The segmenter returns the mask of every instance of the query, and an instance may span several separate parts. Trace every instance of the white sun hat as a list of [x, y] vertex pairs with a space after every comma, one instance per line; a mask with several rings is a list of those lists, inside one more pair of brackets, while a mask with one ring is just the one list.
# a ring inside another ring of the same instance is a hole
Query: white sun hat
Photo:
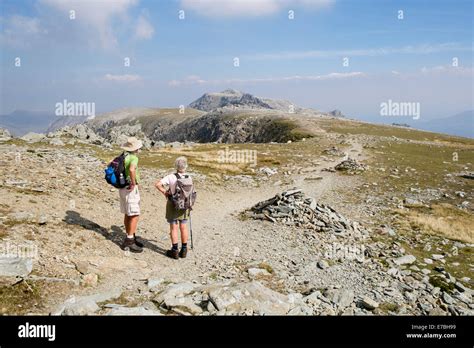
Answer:
[[126, 143], [122, 144], [121, 148], [126, 151], [132, 152], [137, 150], [141, 148], [143, 146], [143, 142], [135, 137], [129, 137]]

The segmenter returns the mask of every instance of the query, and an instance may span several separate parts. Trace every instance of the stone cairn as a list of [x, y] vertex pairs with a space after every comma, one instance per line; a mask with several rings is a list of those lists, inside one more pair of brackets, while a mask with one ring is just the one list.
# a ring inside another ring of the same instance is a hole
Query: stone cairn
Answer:
[[343, 161], [337, 165], [336, 164], [335, 169], [339, 171], [343, 171], [349, 173], [358, 173], [366, 170], [367, 168], [365, 165], [360, 163], [353, 159], [349, 158], [349, 159]]
[[258, 203], [245, 212], [244, 215], [251, 218], [261, 220], [267, 220], [273, 222], [277, 222], [323, 232], [332, 232], [340, 234], [349, 231], [354, 231], [358, 230], [358, 225], [342, 216], [329, 206], [319, 203], [313, 198], [305, 196], [301, 189], [293, 189], [276, 195], [272, 198]]

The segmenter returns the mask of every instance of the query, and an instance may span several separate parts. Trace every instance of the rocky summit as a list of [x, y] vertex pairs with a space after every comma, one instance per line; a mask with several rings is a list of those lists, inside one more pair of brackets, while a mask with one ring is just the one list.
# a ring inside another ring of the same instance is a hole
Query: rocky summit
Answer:
[[193, 102], [189, 104], [189, 107], [208, 112], [220, 108], [254, 109], [262, 109], [277, 110], [289, 112], [291, 103], [290, 102], [275, 100], [260, 98], [248, 93], [246, 93], [231, 89], [228, 89], [221, 92], [213, 93], [207, 93], [202, 96]]

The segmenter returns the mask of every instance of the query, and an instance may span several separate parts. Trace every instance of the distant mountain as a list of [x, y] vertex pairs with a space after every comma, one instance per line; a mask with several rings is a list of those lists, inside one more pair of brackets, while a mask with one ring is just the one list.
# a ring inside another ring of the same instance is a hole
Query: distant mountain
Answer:
[[54, 121], [48, 126], [47, 133], [56, 131], [57, 130], [67, 126], [74, 126], [74, 125], [86, 122], [88, 118], [88, 116], [63, 116], [61, 117], [56, 117]]
[[57, 120], [58, 117], [52, 113], [48, 112], [38, 111], [17, 110], [7, 115], [0, 115], [0, 127], [8, 129], [13, 135], [17, 136], [21, 136], [29, 132], [34, 132], [43, 133], [48, 129], [50, 124]]
[[286, 112], [299, 112], [305, 109], [293, 105], [291, 102], [283, 100], [277, 100], [257, 97], [251, 94], [242, 92], [232, 89], [227, 89], [221, 92], [206, 93], [202, 96], [190, 104], [189, 107], [199, 110], [208, 112], [219, 108], [230, 109], [247, 109], [274, 110]]
[[127, 108], [99, 115], [92, 120], [86, 121], [85, 125], [101, 137], [113, 144], [117, 144], [126, 140], [126, 136], [136, 136], [145, 140], [150, 144], [159, 141], [171, 142], [180, 141], [236, 143], [255, 142], [283, 142], [313, 136], [312, 132], [305, 129], [301, 122], [306, 119], [318, 117], [339, 117], [343, 114], [336, 110], [331, 113], [323, 113], [316, 110], [298, 107], [288, 101], [263, 98], [232, 89], [227, 89], [221, 92], [206, 93], [190, 104], [185, 110], [171, 109], [139, 108]]
[[53, 113], [42, 111], [15, 110], [15, 111], [6, 115], [0, 115], [0, 128], [8, 129], [12, 135], [20, 137], [29, 132], [42, 133], [52, 132], [63, 127], [85, 122], [88, 117], [57, 116]]
[[460, 136], [465, 137], [474, 138], [474, 110], [469, 110], [449, 117], [411, 123], [412, 127], [415, 128], [441, 133]]

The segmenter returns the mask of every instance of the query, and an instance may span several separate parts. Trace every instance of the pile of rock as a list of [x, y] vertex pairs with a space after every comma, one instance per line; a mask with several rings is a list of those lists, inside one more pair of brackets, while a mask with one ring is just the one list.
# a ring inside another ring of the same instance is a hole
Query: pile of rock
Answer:
[[337, 165], [336, 164], [335, 169], [339, 171], [343, 171], [349, 173], [359, 173], [364, 171], [367, 170], [367, 166], [358, 162], [354, 159], [348, 158]]
[[319, 231], [326, 231], [338, 233], [343, 233], [349, 231], [358, 231], [358, 225], [342, 216], [329, 206], [319, 203], [313, 198], [305, 196], [301, 189], [293, 189], [279, 194], [268, 200], [256, 204], [248, 211], [244, 214], [254, 219], [267, 220], [274, 222], [281, 222], [289, 225], [293, 225]]

